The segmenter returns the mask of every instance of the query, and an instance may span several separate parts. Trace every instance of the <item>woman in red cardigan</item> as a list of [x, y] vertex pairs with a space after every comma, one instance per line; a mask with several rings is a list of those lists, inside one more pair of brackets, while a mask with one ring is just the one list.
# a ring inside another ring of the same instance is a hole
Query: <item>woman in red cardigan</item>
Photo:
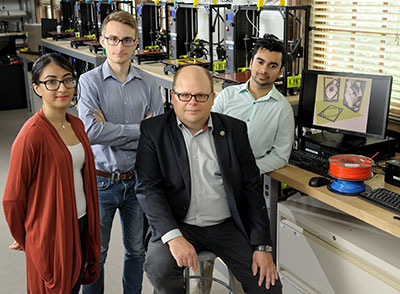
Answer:
[[3, 199], [4, 212], [11, 233], [15, 241], [9, 248], [25, 251], [26, 257], [27, 279], [28, 293], [36, 294], [45, 293], [78, 293], [81, 284], [90, 284], [97, 279], [99, 272], [100, 240], [97, 190], [93, 155], [82, 122], [76, 117], [66, 112], [73, 98], [76, 82], [71, 65], [66, 59], [54, 53], [41, 56], [33, 65], [32, 74], [33, 90], [42, 98], [43, 107], [24, 124], [12, 146], [9, 172]]

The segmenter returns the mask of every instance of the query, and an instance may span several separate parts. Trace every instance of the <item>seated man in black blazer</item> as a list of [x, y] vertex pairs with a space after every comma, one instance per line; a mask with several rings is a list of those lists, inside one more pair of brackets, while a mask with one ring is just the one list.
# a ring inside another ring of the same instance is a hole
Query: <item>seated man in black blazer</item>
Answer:
[[150, 281], [155, 289], [155, 293], [176, 294], [184, 293], [183, 268], [188, 267], [196, 269], [198, 265], [197, 252], [204, 250], [212, 251], [227, 264], [248, 294], [261, 293], [281, 293], [281, 284], [269, 249], [272, 244], [270, 235], [267, 208], [263, 197], [260, 177], [249, 142], [245, 122], [220, 114], [210, 112], [215, 97], [212, 79], [208, 71], [200, 66], [188, 66], [180, 69], [175, 76], [171, 93], [174, 109], [165, 114], [141, 122], [141, 136], [138, 148], [135, 168], [137, 175], [137, 197], [149, 221], [151, 235], [144, 267]]

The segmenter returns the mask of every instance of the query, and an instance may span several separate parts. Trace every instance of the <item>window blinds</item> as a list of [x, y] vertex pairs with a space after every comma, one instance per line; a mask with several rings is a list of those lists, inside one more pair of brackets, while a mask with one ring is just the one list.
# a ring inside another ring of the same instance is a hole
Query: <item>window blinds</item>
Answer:
[[393, 81], [389, 120], [400, 124], [400, 0], [394, 0], [325, 1], [319, 0], [313, 0], [311, 19], [313, 30], [310, 35], [310, 67], [314, 69], [333, 71], [353, 72], [389, 75], [393, 76]]

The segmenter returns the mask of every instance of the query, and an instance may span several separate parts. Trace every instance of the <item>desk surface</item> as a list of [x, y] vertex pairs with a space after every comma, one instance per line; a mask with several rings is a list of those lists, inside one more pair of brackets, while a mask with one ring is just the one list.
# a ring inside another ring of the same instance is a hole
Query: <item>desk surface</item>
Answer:
[[86, 61], [93, 64], [97, 66], [104, 62], [106, 56], [102, 54], [97, 54], [91, 53], [88, 46], [79, 46], [78, 49], [73, 48], [69, 45], [72, 42], [64, 39], [57, 41], [50, 39], [51, 40], [45, 39], [41, 39], [40, 45], [46, 48], [59, 52], [66, 54], [66, 55], [74, 57], [78, 59]]
[[[322, 187], [310, 187], [308, 184], [310, 178], [316, 176], [316, 174], [291, 165], [284, 166], [285, 167], [270, 173], [269, 176], [276, 180], [283, 182], [294, 188], [331, 206], [347, 213], [369, 224], [378, 228], [399, 238], [400, 238], [400, 220], [395, 219], [392, 217], [396, 214], [380, 207], [363, 200], [355, 196], [345, 196], [338, 194], [329, 191], [326, 186]], [[370, 187], [374, 189], [382, 187], [400, 194], [400, 188], [386, 183], [384, 181], [384, 175], [374, 175], [372, 179], [366, 182]]]
[[26, 35], [26, 33], [24, 32], [9, 32], [5, 33], [0, 33], [0, 37], [11, 37], [9, 36], [13, 37], [11, 36], [18, 37], [25, 37]]
[[26, 54], [22, 52], [18, 52], [20, 53], [17, 53], [17, 56], [22, 58], [30, 62], [34, 62], [40, 57], [39, 53], [37, 54]]

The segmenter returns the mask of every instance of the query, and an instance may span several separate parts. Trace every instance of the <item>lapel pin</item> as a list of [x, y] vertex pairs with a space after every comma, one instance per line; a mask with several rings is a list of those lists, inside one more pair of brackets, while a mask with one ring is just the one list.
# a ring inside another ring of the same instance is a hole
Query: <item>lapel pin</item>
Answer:
[[220, 131], [220, 135], [223, 136], [225, 136], [225, 131], [221, 130], [223, 131]]

